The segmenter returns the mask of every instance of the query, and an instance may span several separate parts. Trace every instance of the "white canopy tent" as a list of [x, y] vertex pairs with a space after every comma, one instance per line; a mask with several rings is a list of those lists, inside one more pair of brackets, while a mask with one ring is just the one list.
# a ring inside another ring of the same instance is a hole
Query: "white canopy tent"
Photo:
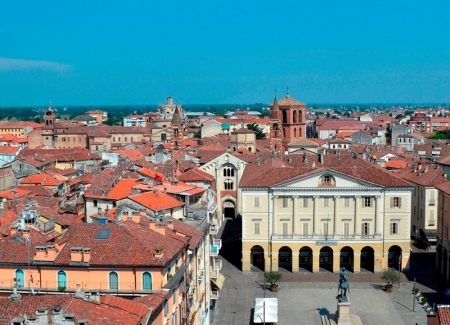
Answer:
[[256, 298], [255, 301], [254, 316], [253, 323], [278, 323], [278, 298]]

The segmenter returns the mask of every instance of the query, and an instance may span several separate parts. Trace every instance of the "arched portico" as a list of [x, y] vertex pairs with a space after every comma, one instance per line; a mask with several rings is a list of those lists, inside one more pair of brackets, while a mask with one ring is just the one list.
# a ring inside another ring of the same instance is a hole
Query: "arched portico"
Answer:
[[230, 218], [234, 219], [236, 216], [236, 200], [233, 196], [229, 195], [226, 195], [226, 196], [222, 198], [222, 210], [225, 218]]
[[291, 272], [292, 272], [292, 252], [291, 248], [287, 247], [288, 246], [284, 246], [279, 249], [278, 263], [278, 267], [281, 268], [283, 268]]
[[311, 248], [307, 246], [303, 247], [299, 250], [299, 270], [304, 271], [312, 272], [313, 264], [313, 252]]
[[365, 270], [370, 272], [374, 272], [375, 258], [375, 256], [373, 248], [368, 246], [364, 246], [361, 251], [360, 264], [360, 268], [363, 272]]
[[251, 265], [263, 271], [265, 270], [265, 263], [264, 254], [264, 250], [261, 246], [257, 245], [256, 245], [251, 248]]
[[394, 245], [390, 247], [388, 253], [388, 266], [397, 270], [401, 270], [402, 267], [401, 262], [402, 249], [398, 246], [396, 245]]
[[342, 248], [340, 252], [340, 268], [344, 267], [348, 270], [352, 272], [354, 272], [354, 252], [352, 248], [348, 246], [346, 246]]
[[319, 268], [321, 271], [324, 270], [328, 271], [333, 272], [333, 251], [331, 247], [327, 246], [326, 246], [322, 248], [321, 248], [319, 256]]

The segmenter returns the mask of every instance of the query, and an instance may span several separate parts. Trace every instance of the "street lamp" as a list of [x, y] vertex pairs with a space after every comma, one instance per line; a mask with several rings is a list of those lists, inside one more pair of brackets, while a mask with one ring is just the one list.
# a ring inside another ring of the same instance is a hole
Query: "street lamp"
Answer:
[[400, 278], [401, 262], [402, 255], [401, 252], [399, 257], [398, 264], [398, 289], [400, 289]]
[[416, 282], [416, 278], [414, 278], [414, 282], [413, 293], [413, 312], [415, 312], [415, 290]]

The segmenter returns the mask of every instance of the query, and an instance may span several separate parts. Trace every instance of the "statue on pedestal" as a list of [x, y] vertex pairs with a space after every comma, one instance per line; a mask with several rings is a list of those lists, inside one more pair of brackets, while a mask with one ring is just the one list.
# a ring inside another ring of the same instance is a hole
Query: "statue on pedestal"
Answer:
[[[349, 294], [350, 292], [350, 286], [348, 280], [348, 274], [344, 266], [341, 271], [339, 273], [340, 276], [338, 290], [338, 298], [340, 302], [348, 301], [347, 294], [347, 289]], [[340, 289], [340, 293], [339, 295], [339, 291]]]

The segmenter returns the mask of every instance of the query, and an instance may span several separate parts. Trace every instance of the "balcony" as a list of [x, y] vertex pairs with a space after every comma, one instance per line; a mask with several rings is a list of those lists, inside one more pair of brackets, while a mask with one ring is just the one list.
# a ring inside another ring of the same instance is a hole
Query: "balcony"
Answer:
[[198, 273], [197, 278], [199, 281], [203, 280], [205, 275], [205, 271], [202, 269], [200, 269]]
[[220, 273], [219, 270], [217, 270], [211, 269], [210, 271], [210, 275], [211, 279], [217, 279]]
[[213, 261], [212, 266], [213, 270], [215, 270], [220, 271], [222, 268], [222, 259], [218, 257], [214, 258]]
[[210, 299], [212, 299], [217, 300], [219, 297], [219, 291], [211, 291]]
[[430, 199], [429, 202], [429, 206], [434, 206], [436, 204], [436, 200], [434, 199]]
[[218, 225], [216, 224], [211, 224], [209, 229], [209, 233], [212, 235], [216, 235], [218, 233], [219, 229]]
[[218, 247], [219, 251], [221, 249], [222, 245], [222, 239], [213, 239], [213, 245], [217, 247]]
[[221, 239], [213, 239], [213, 245], [210, 246], [210, 256], [217, 257], [219, 253], [219, 251], [222, 245], [222, 243]]
[[356, 241], [360, 240], [369, 241], [377, 241], [382, 239], [382, 235], [378, 233], [369, 235], [353, 234], [348, 234], [350, 235], [340, 234], [330, 235], [326, 236], [318, 234], [312, 235], [306, 235], [292, 234], [288, 235], [272, 234], [272, 241], [301, 241], [324, 241], [329, 240], [336, 241], [340, 240], [345, 241]]

